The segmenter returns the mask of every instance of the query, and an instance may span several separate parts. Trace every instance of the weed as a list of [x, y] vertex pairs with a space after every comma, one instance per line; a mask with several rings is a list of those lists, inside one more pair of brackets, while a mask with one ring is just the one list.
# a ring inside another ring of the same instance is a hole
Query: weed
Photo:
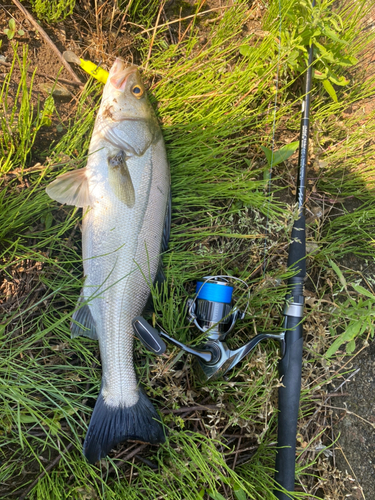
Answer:
[[19, 29], [17, 30], [15, 21], [12, 17], [9, 21], [9, 28], [4, 29], [4, 34], [6, 34], [9, 40], [12, 40], [14, 37], [16, 33], [21, 36], [22, 36], [26, 33], [21, 29]]
[[47, 22], [58, 22], [64, 19], [68, 16], [72, 14], [74, 8], [77, 0], [31, 0], [31, 4], [39, 19], [42, 19]]

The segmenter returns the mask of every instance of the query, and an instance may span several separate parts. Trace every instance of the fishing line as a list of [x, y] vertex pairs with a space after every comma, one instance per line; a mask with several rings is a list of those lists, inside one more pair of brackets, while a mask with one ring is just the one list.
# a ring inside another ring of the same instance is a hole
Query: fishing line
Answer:
[[272, 175], [272, 170], [274, 158], [275, 141], [276, 123], [277, 106], [278, 102], [279, 80], [280, 69], [281, 51], [281, 44], [282, 22], [281, 0], [279, 0], [279, 32], [278, 55], [277, 64], [276, 83], [276, 87], [274, 103], [273, 122], [272, 132], [271, 151], [271, 162], [270, 167], [268, 171], [268, 200], [265, 231], [264, 248], [263, 271], [263, 276], [264, 278], [267, 265], [267, 244], [269, 233], [269, 220], [271, 201]]

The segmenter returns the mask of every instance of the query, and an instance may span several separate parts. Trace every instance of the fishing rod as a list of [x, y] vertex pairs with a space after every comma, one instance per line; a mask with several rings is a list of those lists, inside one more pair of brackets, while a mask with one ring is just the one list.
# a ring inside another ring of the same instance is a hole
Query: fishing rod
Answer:
[[275, 482], [283, 489], [273, 492], [278, 500], [287, 500], [292, 497], [285, 492], [294, 492], [296, 439], [301, 383], [303, 337], [304, 299], [303, 293], [306, 274], [306, 248], [304, 204], [305, 200], [309, 129], [310, 98], [312, 77], [313, 45], [309, 49], [309, 54], [305, 85], [305, 95], [303, 100], [298, 163], [297, 204], [298, 216], [294, 222], [288, 256], [288, 269], [294, 273], [288, 281], [288, 291], [284, 312], [283, 329], [282, 333], [260, 332], [245, 345], [235, 350], [231, 350], [225, 341], [226, 337], [233, 329], [237, 320], [244, 319], [250, 300], [249, 290], [245, 308], [241, 311], [236, 305], [237, 301], [233, 298], [234, 284], [240, 282], [248, 288], [245, 282], [239, 278], [225, 275], [207, 276], [197, 282], [195, 296], [187, 301], [187, 319], [205, 334], [205, 341], [198, 347], [185, 345], [164, 332], [152, 327], [141, 315], [133, 319], [133, 327], [135, 334], [148, 350], [160, 355], [166, 351], [166, 341], [195, 356], [194, 362], [200, 376], [203, 380], [212, 380], [222, 377], [252, 351], [259, 342], [266, 339], [276, 339], [280, 342], [281, 357], [279, 369], [282, 385], [279, 389], [278, 433]]
[[[279, 372], [282, 383], [278, 393], [278, 431], [275, 481], [289, 492], [294, 492], [296, 439], [301, 383], [303, 336], [304, 300], [303, 292], [306, 275], [306, 226], [304, 205], [305, 201], [309, 132], [310, 97], [312, 82], [313, 47], [311, 43], [309, 50], [308, 65], [305, 82], [305, 95], [302, 104], [298, 166], [298, 177], [296, 198], [298, 209], [298, 217], [294, 222], [288, 256], [288, 268], [296, 274], [288, 280], [288, 292], [284, 312], [284, 331], [285, 353], [279, 363]], [[280, 500], [287, 500], [291, 497], [281, 491], [275, 491], [276, 497]]]

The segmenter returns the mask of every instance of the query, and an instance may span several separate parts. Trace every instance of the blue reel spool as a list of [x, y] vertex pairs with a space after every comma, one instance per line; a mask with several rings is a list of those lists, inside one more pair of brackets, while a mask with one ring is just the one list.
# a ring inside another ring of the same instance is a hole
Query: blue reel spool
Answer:
[[193, 321], [200, 331], [205, 332], [209, 329], [209, 337], [213, 338], [225, 336], [233, 327], [238, 314], [233, 311], [232, 297], [234, 288], [229, 282], [230, 276], [208, 276], [197, 282], [196, 287], [196, 293], [194, 299], [191, 299], [189, 303], [188, 316], [190, 321]]
[[196, 298], [213, 302], [218, 302], [228, 304], [232, 302], [233, 288], [229, 283], [223, 281], [219, 281], [211, 282], [198, 281], [196, 285]]

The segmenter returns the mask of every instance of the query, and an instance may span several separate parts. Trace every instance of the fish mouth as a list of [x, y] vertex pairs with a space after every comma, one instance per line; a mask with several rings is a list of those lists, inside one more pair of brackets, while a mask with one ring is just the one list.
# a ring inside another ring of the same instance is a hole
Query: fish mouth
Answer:
[[110, 71], [109, 78], [111, 84], [115, 89], [119, 91], [124, 92], [127, 79], [129, 75], [137, 71], [137, 67], [133, 65], [128, 67], [125, 62], [120, 58], [116, 58], [116, 59]]

